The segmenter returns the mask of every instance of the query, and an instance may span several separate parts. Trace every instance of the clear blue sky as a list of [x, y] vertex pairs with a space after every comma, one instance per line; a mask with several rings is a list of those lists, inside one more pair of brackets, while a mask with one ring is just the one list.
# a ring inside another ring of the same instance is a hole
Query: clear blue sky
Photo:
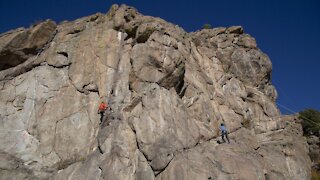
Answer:
[[279, 107], [284, 114], [291, 113], [279, 105], [283, 105], [296, 112], [308, 108], [312, 108], [320, 110], [320, 97], [319, 93], [320, 85], [320, 47], [320, 1], [316, 0], [269, 0], [265, 1], [259, 0], [231, 0], [227, 1], [219, 0], [175, 0], [153, 0], [137, 1], [91, 0], [0, 0], [0, 33], [7, 31], [11, 29], [23, 26], [27, 27], [35, 21], [42, 20], [49, 18], [59, 22], [66, 20], [71, 20], [99, 12], [105, 13], [113, 3], [121, 4], [124, 3], [136, 7], [142, 14], [160, 17], [166, 20], [182, 27], [187, 31], [194, 31], [202, 27], [203, 24], [210, 23], [213, 27], [222, 26], [240, 25], [244, 27], [246, 33], [250, 34], [256, 38], [259, 48], [268, 54], [273, 64], [273, 69], [272, 80], [278, 92], [279, 96], [278, 101]]

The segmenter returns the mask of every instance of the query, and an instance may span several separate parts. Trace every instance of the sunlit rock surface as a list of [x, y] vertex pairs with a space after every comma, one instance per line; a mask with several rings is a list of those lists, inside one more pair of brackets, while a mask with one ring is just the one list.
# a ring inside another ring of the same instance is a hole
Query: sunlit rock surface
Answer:
[[[111, 180], [141, 179], [145, 180], [244, 179], [279, 179], [306, 180], [310, 179], [311, 162], [308, 153], [308, 146], [300, 125], [293, 120], [282, 119], [279, 111], [275, 104], [277, 93], [271, 82], [272, 65], [268, 56], [258, 49], [255, 39], [249, 35], [239, 26], [209, 29], [188, 33], [178, 26], [157, 18], [142, 15], [133, 7], [113, 5], [107, 14], [97, 14], [57, 25], [49, 20], [27, 29], [18, 29], [0, 35], [0, 179], [70, 179], [79, 180], [96, 179]], [[218, 125], [224, 121], [230, 133], [231, 144], [218, 144], [219, 136]], [[101, 100], [107, 101], [112, 108], [104, 122], [100, 123], [97, 109]]]

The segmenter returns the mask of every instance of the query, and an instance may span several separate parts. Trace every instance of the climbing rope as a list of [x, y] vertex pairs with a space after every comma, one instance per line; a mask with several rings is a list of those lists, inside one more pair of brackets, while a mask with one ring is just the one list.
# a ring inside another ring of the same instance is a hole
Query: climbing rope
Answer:
[[320, 127], [320, 124], [316, 123], [310, 119], [302, 115], [298, 112], [296, 112], [288, 107], [279, 103], [275, 103], [288, 111], [290, 111], [290, 112], [295, 114], [299, 114], [299, 116], [305, 118], [302, 120], [305, 120], [319, 127]]

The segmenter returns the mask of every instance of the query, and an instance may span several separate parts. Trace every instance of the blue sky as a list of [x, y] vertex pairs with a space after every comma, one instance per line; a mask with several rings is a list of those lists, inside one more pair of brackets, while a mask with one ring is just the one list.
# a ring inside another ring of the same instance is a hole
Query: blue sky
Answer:
[[245, 32], [250, 34], [256, 38], [259, 48], [269, 56], [273, 64], [273, 68], [272, 81], [278, 91], [279, 97], [277, 101], [279, 109], [285, 114], [297, 112], [306, 108], [312, 108], [320, 110], [320, 97], [319, 93], [320, 85], [320, 47], [320, 1], [314, 0], [270, 0], [266, 1], [254, 0], [231, 0], [227, 1], [219, 0], [175, 0], [132, 1], [96, 0], [30, 0], [26, 1], [20, 0], [0, 0], [0, 33], [19, 27], [23, 26], [27, 27], [34, 22], [50, 18], [57, 22], [65, 20], [71, 20], [99, 12], [105, 13], [113, 3], [121, 4], [124, 3], [136, 7], [142, 14], [160, 17], [168, 21], [179, 25], [187, 31], [194, 31], [202, 27], [203, 24], [208, 23], [214, 27], [225, 26], [240, 25], [244, 27]]

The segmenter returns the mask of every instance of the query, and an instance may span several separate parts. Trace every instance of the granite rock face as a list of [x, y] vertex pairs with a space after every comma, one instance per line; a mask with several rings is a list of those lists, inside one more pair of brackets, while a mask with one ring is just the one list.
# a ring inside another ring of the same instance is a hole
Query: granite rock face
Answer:
[[[57, 25], [51, 21], [44, 22], [27, 30], [15, 30], [0, 36], [0, 61], [1, 65], [0, 78], [0, 166], [0, 179], [110, 179], [114, 180], [137, 179], [182, 179], [310, 179], [311, 162], [308, 153], [308, 144], [302, 133], [301, 124], [282, 118], [275, 104], [277, 93], [271, 82], [272, 65], [268, 56], [258, 49], [255, 39], [244, 32], [241, 26], [209, 29], [188, 33], [181, 28], [158, 18], [144, 16], [132, 7], [113, 5], [107, 14], [97, 14]], [[231, 144], [218, 144], [219, 136], [218, 126], [221, 122], [225, 122], [230, 134]], [[101, 100], [106, 100], [113, 110], [107, 112], [105, 120], [101, 123], [97, 109]]]
[[309, 155], [311, 159], [312, 163], [312, 170], [313, 168], [316, 172], [320, 172], [320, 138], [318, 136], [312, 135], [314, 136], [307, 137], [307, 141], [309, 145]]

